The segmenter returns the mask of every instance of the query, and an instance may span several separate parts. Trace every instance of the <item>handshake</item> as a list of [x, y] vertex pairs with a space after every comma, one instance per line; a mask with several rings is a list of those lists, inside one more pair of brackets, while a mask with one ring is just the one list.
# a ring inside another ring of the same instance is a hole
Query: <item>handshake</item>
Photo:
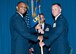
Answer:
[[41, 47], [45, 45], [45, 43], [41, 41], [43, 41], [43, 36], [39, 36], [38, 39], [39, 40], [40, 40], [39, 44], [40, 46]]

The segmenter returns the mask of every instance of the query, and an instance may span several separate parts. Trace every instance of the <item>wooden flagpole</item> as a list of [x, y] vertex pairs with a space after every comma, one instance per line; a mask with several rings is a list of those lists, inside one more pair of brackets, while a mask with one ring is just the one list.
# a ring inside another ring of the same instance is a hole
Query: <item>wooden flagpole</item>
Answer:
[[[43, 46], [40, 46], [41, 50], [41, 54], [43, 54]], [[38, 22], [41, 26], [40, 18], [38, 14], [38, 19], [39, 17]], [[42, 40], [39, 41], [42, 42]]]

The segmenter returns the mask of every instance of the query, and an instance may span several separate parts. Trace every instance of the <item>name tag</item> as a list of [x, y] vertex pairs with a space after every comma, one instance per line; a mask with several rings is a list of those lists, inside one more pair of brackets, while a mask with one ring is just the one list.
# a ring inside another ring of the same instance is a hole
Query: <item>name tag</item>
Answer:
[[54, 29], [56, 27], [56, 23], [54, 23], [53, 26]]

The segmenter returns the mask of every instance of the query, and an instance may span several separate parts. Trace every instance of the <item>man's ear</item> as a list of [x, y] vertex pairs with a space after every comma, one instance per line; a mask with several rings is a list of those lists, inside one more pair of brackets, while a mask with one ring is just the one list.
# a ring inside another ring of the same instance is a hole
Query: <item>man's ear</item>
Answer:
[[60, 13], [62, 10], [63, 9], [60, 9]]
[[16, 6], [16, 10], [18, 10], [18, 6]]
[[45, 21], [45, 18], [44, 19]]

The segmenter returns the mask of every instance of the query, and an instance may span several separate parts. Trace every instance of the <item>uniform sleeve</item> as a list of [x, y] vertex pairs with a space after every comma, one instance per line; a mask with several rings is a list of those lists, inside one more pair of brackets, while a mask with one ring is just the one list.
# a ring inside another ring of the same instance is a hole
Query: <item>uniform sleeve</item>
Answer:
[[52, 29], [51, 25], [48, 25], [49, 31], [45, 31], [43, 36], [45, 37], [43, 38], [48, 38], [50, 35], [50, 31], [51, 33]]
[[55, 32], [52, 34], [50, 34], [48, 39], [44, 41], [45, 45], [48, 46], [54, 42], [52, 41], [54, 41], [58, 38], [59, 38], [61, 34], [64, 30], [65, 26], [64, 27], [64, 22], [65, 21], [61, 20], [57, 23], [56, 29], [55, 27]]
[[14, 22], [14, 28], [18, 34], [19, 34], [23, 37], [29, 40], [35, 41], [36, 43], [37, 39], [37, 36], [35, 36], [29, 32], [28, 31], [27, 27], [25, 23], [21, 21], [16, 19]]
[[31, 29], [30, 27], [30, 33], [33, 34], [37, 34], [38, 33], [36, 29], [34, 28], [36, 27], [32, 27]]

